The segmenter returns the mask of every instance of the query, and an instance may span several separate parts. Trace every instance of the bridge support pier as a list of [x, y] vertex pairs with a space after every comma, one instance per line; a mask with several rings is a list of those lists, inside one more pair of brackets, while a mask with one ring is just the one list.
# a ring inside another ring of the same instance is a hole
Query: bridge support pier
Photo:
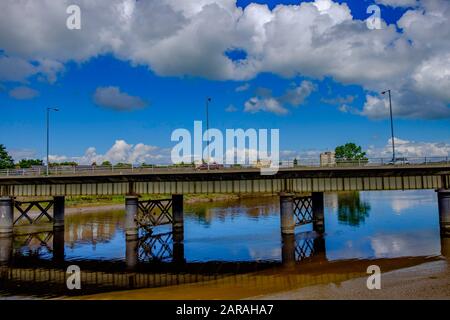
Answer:
[[177, 232], [179, 232], [178, 228], [179, 229], [183, 229], [184, 227], [184, 222], [183, 201], [183, 195], [181, 194], [173, 194], [172, 197], [172, 205], [173, 225], [173, 230], [177, 229]]
[[138, 212], [138, 197], [136, 196], [126, 196], [125, 201], [125, 209], [126, 213], [125, 222], [125, 232], [126, 238], [131, 240], [133, 239], [137, 239], [138, 235], [138, 226], [135, 218]]
[[325, 231], [324, 206], [324, 193], [322, 192], [313, 192], [312, 195], [312, 200], [313, 222], [313, 230], [319, 233], [323, 233]]
[[0, 235], [5, 235], [12, 234], [13, 230], [14, 218], [14, 212], [13, 207], [14, 209], [13, 199], [10, 197], [1, 197], [0, 200]]
[[449, 237], [450, 235], [450, 189], [439, 189], [438, 191], [437, 189], [438, 199], [439, 216], [441, 235]]
[[53, 216], [53, 223], [54, 229], [64, 229], [65, 206], [65, 196], [54, 196], [53, 199], [54, 199]]
[[172, 209], [173, 223], [172, 227], [173, 251], [173, 262], [178, 265], [178, 264], [182, 265], [185, 261], [184, 254], [184, 217], [183, 198], [183, 194], [172, 194]]
[[294, 234], [295, 227], [294, 214], [293, 195], [288, 193], [280, 193], [280, 211], [281, 233], [284, 234]]

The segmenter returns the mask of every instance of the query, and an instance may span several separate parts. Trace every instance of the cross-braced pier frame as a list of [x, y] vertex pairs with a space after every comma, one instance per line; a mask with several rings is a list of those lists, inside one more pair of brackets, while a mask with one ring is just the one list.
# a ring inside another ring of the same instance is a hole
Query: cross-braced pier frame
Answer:
[[125, 224], [127, 238], [137, 238], [140, 228], [145, 230], [151, 233], [153, 228], [161, 225], [170, 224], [172, 225], [173, 230], [179, 232], [179, 229], [183, 229], [184, 220], [183, 217], [183, 195], [179, 194], [174, 194], [171, 199], [147, 200], [139, 200], [138, 196], [127, 196], [125, 200], [126, 220], [126, 226]]
[[[0, 234], [9, 234], [13, 232], [14, 226], [23, 225], [33, 225], [44, 220], [48, 222], [52, 222], [55, 228], [64, 228], [64, 218], [65, 196], [56, 196], [49, 200], [21, 201], [18, 201], [11, 197], [6, 197], [0, 198]], [[15, 215], [15, 210], [20, 214]]]
[[303, 196], [299, 197], [289, 193], [280, 193], [280, 208], [281, 230], [282, 234], [293, 234], [295, 230], [295, 227], [311, 223], [313, 224], [313, 230], [319, 233], [324, 233], [324, 203], [323, 192], [314, 192], [309, 196]]

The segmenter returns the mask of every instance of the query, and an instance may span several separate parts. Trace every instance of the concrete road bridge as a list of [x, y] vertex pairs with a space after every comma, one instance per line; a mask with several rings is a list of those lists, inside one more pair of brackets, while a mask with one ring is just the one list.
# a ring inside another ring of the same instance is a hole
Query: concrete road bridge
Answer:
[[[177, 242], [183, 242], [184, 211], [183, 206], [183, 194], [232, 193], [271, 193], [280, 195], [280, 210], [281, 232], [284, 235], [294, 234], [296, 226], [312, 223], [314, 232], [324, 233], [324, 192], [343, 191], [398, 190], [431, 189], [437, 190], [440, 222], [442, 232], [448, 236], [450, 227], [450, 165], [447, 161], [429, 164], [341, 166], [327, 167], [297, 167], [281, 168], [275, 175], [261, 175], [259, 168], [231, 168], [201, 171], [190, 168], [163, 170], [155, 168], [139, 170], [132, 168], [112, 171], [68, 172], [43, 176], [38, 174], [6, 175], [0, 176], [0, 235], [7, 235], [13, 233], [14, 226], [24, 222], [31, 225], [42, 220], [52, 221], [55, 229], [64, 228], [65, 196], [94, 195], [125, 195], [126, 227], [127, 241], [133, 241], [138, 238], [139, 229], [150, 231], [153, 227], [163, 224], [171, 224], [174, 233], [178, 237]], [[170, 194], [171, 198], [156, 200], [144, 200], [141, 195]], [[21, 201], [16, 197], [27, 197], [26, 201]], [[37, 216], [30, 215], [34, 211], [38, 211]]]
[[190, 168], [174, 168], [170, 170], [157, 168], [137, 169], [128, 168], [105, 171], [67, 171], [53, 174], [49, 176], [37, 175], [26, 173], [22, 175], [0, 175], [0, 196], [10, 196], [15, 197], [22, 196], [31, 197], [54, 196], [154, 194], [173, 194], [236, 193], [318, 192], [337, 191], [401, 190], [416, 189], [432, 189], [449, 188], [450, 182], [450, 163], [427, 164], [396, 166], [382, 165], [378, 166], [308, 167], [281, 168], [275, 175], [262, 175], [259, 168], [230, 168], [218, 170], [201, 171]]

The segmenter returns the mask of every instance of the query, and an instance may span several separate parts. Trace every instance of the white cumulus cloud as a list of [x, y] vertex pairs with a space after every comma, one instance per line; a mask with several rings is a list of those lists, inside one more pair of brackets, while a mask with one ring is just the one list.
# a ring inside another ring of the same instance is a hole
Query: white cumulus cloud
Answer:
[[[398, 138], [394, 138], [395, 148], [396, 152], [396, 156], [402, 157], [450, 157], [450, 144], [442, 142], [426, 142], [405, 140]], [[370, 157], [388, 157], [392, 156], [392, 141], [393, 140], [389, 139], [384, 147], [379, 148], [372, 146], [367, 150], [367, 155]]]
[[95, 162], [99, 165], [104, 161], [108, 161], [114, 164], [119, 163], [141, 164], [144, 163], [150, 164], [169, 163], [170, 157], [170, 151], [162, 148], [141, 143], [135, 144], [137, 145], [129, 144], [123, 140], [116, 140], [112, 147], [103, 154], [98, 154], [95, 147], [89, 147], [82, 156], [50, 155], [49, 158], [51, 162], [58, 162], [73, 161], [79, 164], [89, 165]]
[[262, 111], [269, 112], [280, 115], [286, 114], [289, 112], [285, 105], [297, 107], [302, 104], [311, 93], [316, 90], [316, 86], [311, 81], [303, 80], [299, 86], [295, 85], [291, 88], [288, 88], [283, 95], [277, 97], [273, 97], [270, 89], [264, 88], [259, 88], [257, 91], [257, 96], [251, 98], [244, 103], [244, 112], [256, 113]]
[[[109, 54], [136, 65], [144, 65], [160, 76], [198, 76], [210, 79], [247, 81], [262, 73], [272, 73], [285, 77], [303, 76], [313, 79], [332, 78], [338, 82], [361, 85], [372, 97], [382, 90], [391, 89], [395, 95], [396, 112], [402, 117], [449, 118], [448, 61], [450, 30], [450, 0], [377, 0], [384, 5], [411, 7], [394, 26], [382, 23], [382, 30], [369, 30], [364, 21], [355, 19], [346, 3], [338, 3], [331, 0], [317, 0], [296, 5], [277, 5], [272, 10], [266, 5], [252, 3], [244, 8], [237, 7], [235, 0], [172, 0], [150, 1], [116, 0], [63, 0], [59, 1], [43, 0], [2, 0], [0, 4], [2, 15], [0, 22], [0, 48], [4, 53], [0, 58], [0, 81], [23, 81], [41, 72], [51, 83], [62, 72], [64, 64], [70, 61], [83, 62], [102, 54]], [[74, 31], [66, 28], [66, 9], [69, 4], [78, 4], [82, 12], [82, 29]], [[383, 105], [371, 103], [361, 114], [370, 117], [385, 117]], [[245, 52], [245, 59], [234, 60], [226, 55], [231, 49]], [[273, 101], [268, 101], [272, 109], [281, 110]], [[6, 59], [16, 59], [15, 69]]]

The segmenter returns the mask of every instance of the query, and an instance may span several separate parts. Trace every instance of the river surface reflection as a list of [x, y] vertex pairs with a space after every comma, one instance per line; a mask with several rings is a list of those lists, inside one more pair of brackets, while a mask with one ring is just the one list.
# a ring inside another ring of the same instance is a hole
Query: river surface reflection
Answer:
[[[325, 194], [325, 233], [320, 235], [312, 231], [312, 225], [297, 227], [295, 236], [292, 240], [282, 237], [280, 230], [279, 197], [250, 198], [233, 201], [186, 204], [184, 236], [178, 240], [172, 235], [170, 226], [157, 227], [154, 234], [168, 235], [143, 243], [152, 254], [133, 243], [127, 243], [124, 232], [124, 211], [115, 211], [66, 216], [64, 233], [58, 235], [44, 232], [33, 235], [15, 235], [11, 245], [5, 240], [0, 241], [3, 277], [1, 290], [3, 294], [14, 294], [19, 286], [21, 294], [35, 294], [18, 284], [20, 276], [6, 278], [6, 273], [17, 267], [26, 270], [54, 268], [61, 262], [64, 266], [85, 263], [94, 270], [117, 272], [124, 273], [130, 270], [114, 266], [129, 265], [129, 252], [137, 251], [138, 271], [149, 275], [163, 272], [177, 274], [171, 263], [178, 254], [185, 267], [181, 272], [196, 274], [221, 274], [220, 268], [228, 268], [227, 274], [252, 272], [256, 270], [269, 269], [283, 264], [286, 257], [292, 254], [297, 262], [311, 260], [319, 256], [321, 263], [343, 262], [344, 269], [347, 261], [367, 261], [379, 259], [399, 259], [403, 257], [423, 258], [432, 257], [438, 258], [445, 251], [441, 244], [436, 193], [430, 190], [402, 191], [331, 193]], [[104, 290], [157, 286], [147, 279], [147, 285], [138, 285], [133, 281], [120, 286], [109, 286]], [[50, 286], [48, 295], [58, 295], [59, 291]], [[207, 269], [213, 265], [214, 271], [197, 271]], [[37, 284], [36, 278], [27, 281]], [[8, 249], [13, 252], [8, 260]], [[59, 249], [55, 242], [62, 241]], [[198, 279], [185, 281], [203, 281]], [[173, 245], [174, 241], [180, 246]]]

